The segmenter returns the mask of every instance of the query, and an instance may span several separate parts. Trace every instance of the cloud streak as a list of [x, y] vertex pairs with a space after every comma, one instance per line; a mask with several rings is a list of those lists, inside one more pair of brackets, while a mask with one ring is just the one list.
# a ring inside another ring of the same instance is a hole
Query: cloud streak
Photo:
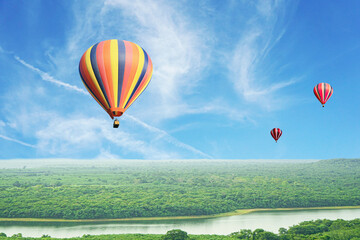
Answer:
[[21, 145], [26, 146], [32, 148], [37, 148], [36, 146], [22, 141], [12, 138], [0, 134], [0, 138], [4, 139], [5, 140], [17, 143]]
[[78, 87], [61, 81], [56, 79], [49, 74], [45, 72], [44, 72], [28, 63], [23, 60], [17, 56], [14, 57], [14, 58], [23, 65], [29, 69], [35, 72], [40, 75], [41, 79], [45, 81], [53, 83], [57, 85], [65, 88], [69, 90], [75, 91], [82, 94], [87, 95], [89, 95], [89, 93], [82, 89]]
[[194, 154], [199, 155], [205, 158], [211, 159], [212, 157], [209, 155], [191, 146], [180, 141], [173, 137], [165, 131], [154, 127], [149, 125], [130, 115], [126, 115], [126, 117], [130, 119], [149, 131], [157, 134], [157, 138], [160, 139], [164, 139], [168, 142], [178, 147], [194, 153]]
[[[0, 138], [7, 141], [14, 142], [21, 145], [32, 148], [37, 148], [36, 146], [22, 141], [14, 138], [11, 138], [2, 134], [0, 134]], [[1, 120], [0, 121], [0, 129], [1, 133], [3, 128], [4, 130], [8, 124], [7, 124]]]

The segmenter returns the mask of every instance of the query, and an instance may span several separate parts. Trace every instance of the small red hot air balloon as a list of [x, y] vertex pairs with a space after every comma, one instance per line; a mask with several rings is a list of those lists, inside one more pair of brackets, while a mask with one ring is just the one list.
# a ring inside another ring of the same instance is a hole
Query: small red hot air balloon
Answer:
[[282, 130], [278, 128], [273, 128], [270, 132], [272, 137], [274, 138], [277, 143], [277, 140], [281, 137], [282, 133]]
[[325, 83], [318, 83], [314, 88], [314, 93], [317, 98], [321, 103], [324, 108], [324, 105], [332, 95], [333, 93], [333, 88], [329, 85], [331, 84]]

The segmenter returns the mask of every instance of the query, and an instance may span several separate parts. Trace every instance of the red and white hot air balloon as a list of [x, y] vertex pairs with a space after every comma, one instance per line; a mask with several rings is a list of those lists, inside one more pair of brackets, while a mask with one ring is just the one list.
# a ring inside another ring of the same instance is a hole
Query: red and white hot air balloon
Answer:
[[270, 132], [272, 137], [274, 138], [277, 143], [277, 140], [281, 137], [282, 133], [282, 130], [278, 128], [273, 128]]
[[321, 103], [324, 108], [324, 105], [332, 95], [333, 93], [333, 89], [330, 84], [326, 83], [318, 83], [314, 88], [314, 93], [317, 98]]

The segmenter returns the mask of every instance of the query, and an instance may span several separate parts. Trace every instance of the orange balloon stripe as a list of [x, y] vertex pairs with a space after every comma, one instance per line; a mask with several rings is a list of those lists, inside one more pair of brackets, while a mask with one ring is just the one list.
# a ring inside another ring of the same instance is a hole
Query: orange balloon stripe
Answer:
[[136, 62], [138, 61], [138, 57], [136, 56], [137, 52], [136, 53], [137, 48], [134, 43], [129, 42], [129, 50], [127, 53], [128, 56], [129, 54], [129, 60], [131, 61], [126, 61], [128, 66], [127, 67], [129, 70], [128, 74], [129, 74], [126, 80], [126, 84], [125, 87], [122, 92], [123, 96], [122, 97], [122, 103], [118, 106], [123, 108], [125, 104], [127, 101], [127, 97], [128, 93], [130, 90], [131, 85], [134, 79], [133, 79], [136, 73], [137, 67], [137, 66]]
[[124, 102], [122, 103], [121, 107], [126, 107], [123, 105], [125, 105], [128, 99], [127, 100], [127, 96], [130, 90], [132, 83], [135, 79], [134, 79], [137, 69], [139, 58], [138, 50], [135, 44], [131, 43], [131, 50], [130, 54], [132, 55], [131, 68], [129, 76], [129, 80], [128, 80], [124, 94], [125, 94], [124, 98]]
[[86, 66], [85, 59], [85, 53], [81, 59], [80, 64], [80, 71], [82, 74], [84, 80], [90, 88], [95, 97], [97, 98], [100, 103], [104, 106], [108, 105], [104, 102], [104, 100], [101, 96], [101, 95], [95, 86], [93, 82]]
[[137, 98], [145, 89], [150, 81], [151, 76], [150, 78], [149, 76], [149, 78], [145, 80], [144, 78], [144, 80], [136, 91], [132, 98], [130, 100], [125, 109], [126, 110], [128, 109]]
[[108, 100], [110, 105], [110, 107], [114, 106], [113, 100], [110, 89], [106, 74], [104, 62], [104, 53], [103, 49], [104, 45], [104, 42], [100, 42], [97, 46], [96, 53], [96, 60], [98, 67], [101, 79], [102, 82], [104, 86], [104, 90], [106, 91], [106, 95], [108, 96]]
[[110, 92], [109, 98], [112, 99], [113, 105], [114, 107], [114, 95], [115, 97], [114, 91], [112, 75], [111, 62], [111, 58], [109, 53], [110, 51], [110, 40], [106, 40], [108, 41], [104, 41], [103, 51], [103, 55], [104, 69]]
[[[128, 109], [137, 98], [145, 89], [150, 81], [152, 74], [153, 69], [152, 62], [149, 56], [147, 55], [148, 57], [148, 67], [144, 77], [138, 88], [135, 93], [130, 100], [125, 109], [125, 110]], [[148, 53], [144, 53], [146, 54]]]
[[113, 101], [113, 97], [112, 99], [108, 81], [106, 77], [106, 73], [105, 71], [103, 51], [104, 49], [104, 42], [100, 42], [97, 46], [96, 51], [96, 62], [98, 66], [100, 77], [104, 87], [105, 93], [106, 91], [106, 96], [108, 96], [109, 106], [110, 107], [114, 106]]
[[132, 64], [131, 65], [133, 56], [132, 51], [132, 47], [131, 42], [125, 41], [124, 40], [125, 50], [125, 67], [123, 81], [121, 96], [119, 105], [121, 108], [124, 104], [127, 93], [126, 89], [130, 88], [128, 87], [127, 86], [131, 84], [130, 81], [130, 75]]

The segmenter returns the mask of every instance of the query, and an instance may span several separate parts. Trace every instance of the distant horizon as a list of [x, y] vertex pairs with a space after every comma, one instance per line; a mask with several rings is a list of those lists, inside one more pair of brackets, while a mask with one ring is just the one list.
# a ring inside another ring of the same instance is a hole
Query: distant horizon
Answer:
[[7, 159], [3, 158], [5, 159], [0, 159], [0, 161], [14, 161], [21, 160], [19, 161], [25, 160], [23, 161], [42, 160], [46, 160], [55, 161], [66, 160], [87, 161], [123, 161], [121, 160], [128, 161], [133, 161], [131, 160], [140, 161], [215, 161], [238, 160], [255, 161], [270, 160], [268, 161], [275, 160], [322, 160], [343, 159], [359, 159], [357, 158], [339, 158], [317, 159], [313, 158], [305, 159], [300, 159], [302, 158], [297, 159], [295, 158], [291, 159], [282, 158], [284, 159], [279, 158], [275, 158], [261, 159], [263, 158], [255, 159], [234, 159], [229, 159], [231, 158], [225, 159], [226, 158], [222, 159], [221, 158], [217, 159], [208, 159], [196, 158], [192, 159], [188, 158], [180, 159], [136, 159], [138, 158], [117, 159], [93, 158], [95, 159], [85, 158], [11, 158]]
[[[53, 158], [49, 159], [0, 159], [0, 169], [19, 169], [49, 167], [77, 167], [87, 165], [91, 168], [92, 167], [113, 167], [122, 166], [122, 164], [128, 165], [132, 165], [136, 163], [140, 163], [144, 164], [151, 163], [167, 164], [190, 163], [200, 164], [213, 162], [214, 163], [226, 163], [235, 162], [247, 164], [266, 163], [307, 163], [330, 160], [337, 160], [335, 159], [166, 159], [168, 160], [162, 159], [151, 159], [153, 160], [147, 159], [62, 159]], [[352, 160], [350, 159], [344, 159], [347, 160]]]

